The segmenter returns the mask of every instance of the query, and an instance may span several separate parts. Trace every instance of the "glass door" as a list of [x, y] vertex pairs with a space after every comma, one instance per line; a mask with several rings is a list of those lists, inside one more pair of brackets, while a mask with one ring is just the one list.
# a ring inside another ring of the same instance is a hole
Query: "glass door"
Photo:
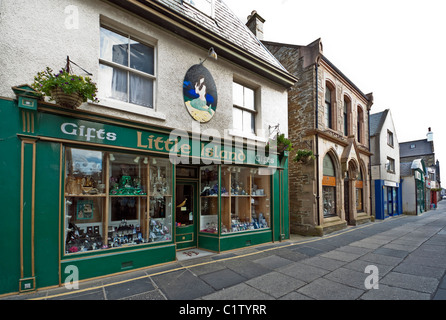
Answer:
[[176, 197], [176, 238], [177, 250], [182, 250], [190, 248], [197, 248], [197, 226], [198, 228], [197, 219], [197, 182], [189, 182], [185, 181], [183, 182], [177, 181], [175, 199]]

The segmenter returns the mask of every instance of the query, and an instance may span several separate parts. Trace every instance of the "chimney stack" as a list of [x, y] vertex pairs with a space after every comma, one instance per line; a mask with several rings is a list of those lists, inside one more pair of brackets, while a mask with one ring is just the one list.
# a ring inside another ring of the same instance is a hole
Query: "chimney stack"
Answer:
[[431, 128], [430, 127], [428, 128], [427, 141], [429, 142], [433, 142], [433, 133]]
[[258, 15], [257, 11], [254, 10], [248, 18], [247, 17], [248, 20], [246, 24], [247, 26], [256, 37], [260, 40], [264, 40], [263, 26], [265, 21], [260, 15]]

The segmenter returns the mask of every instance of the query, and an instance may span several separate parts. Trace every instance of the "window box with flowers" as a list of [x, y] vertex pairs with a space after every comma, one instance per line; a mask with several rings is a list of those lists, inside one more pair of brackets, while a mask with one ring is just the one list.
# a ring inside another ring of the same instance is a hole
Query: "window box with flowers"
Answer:
[[32, 87], [43, 95], [49, 97], [51, 102], [53, 100], [60, 106], [72, 109], [76, 109], [84, 102], [90, 100], [96, 103], [100, 101], [97, 98], [97, 85], [88, 77], [84, 77], [72, 74], [65, 69], [61, 69], [58, 73], [54, 73], [51, 68], [47, 67], [45, 71], [39, 72], [34, 78], [34, 82]]

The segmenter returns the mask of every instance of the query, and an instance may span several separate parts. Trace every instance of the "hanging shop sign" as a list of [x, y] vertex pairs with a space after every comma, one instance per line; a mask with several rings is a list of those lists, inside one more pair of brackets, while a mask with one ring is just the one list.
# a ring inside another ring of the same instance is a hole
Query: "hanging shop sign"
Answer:
[[119, 126], [68, 117], [47, 113], [38, 113], [36, 126], [38, 136], [107, 146], [122, 147], [153, 152], [167, 155], [178, 164], [199, 164], [203, 162], [207, 164], [245, 164], [275, 167], [279, 166], [277, 154], [265, 154], [264, 150], [249, 149], [242, 146], [236, 146], [223, 140], [213, 141], [200, 141], [200, 135], [191, 135], [182, 130], [174, 130], [169, 133], [158, 132], [123, 126]]
[[191, 67], [186, 74], [183, 85], [183, 91], [184, 101], [186, 108], [193, 119], [201, 123], [207, 123], [213, 118], [217, 110], [218, 98], [216, 86], [215, 82], [210, 72], [201, 64], [198, 64]]

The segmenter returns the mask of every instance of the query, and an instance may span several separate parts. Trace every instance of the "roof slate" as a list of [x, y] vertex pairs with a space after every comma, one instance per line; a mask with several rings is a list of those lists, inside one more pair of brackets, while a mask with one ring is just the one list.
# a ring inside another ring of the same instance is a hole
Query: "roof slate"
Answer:
[[249, 29], [231, 10], [222, 0], [215, 0], [215, 19], [212, 18], [198, 10], [193, 6], [183, 2], [182, 0], [155, 0], [177, 13], [193, 21], [197, 24], [218, 36], [232, 43], [242, 49], [272, 65], [284, 71], [288, 71], [282, 65], [264, 46]]
[[379, 113], [373, 114], [370, 115], [370, 136], [372, 137], [376, 135], [381, 132], [382, 128], [383, 125], [389, 111], [390, 110], [386, 110], [384, 111]]
[[[434, 153], [433, 149], [432, 148], [432, 144], [425, 139], [424, 140], [420, 140], [401, 143], [400, 144], [400, 156], [401, 158], [405, 157], [409, 157], [426, 155], [430, 155]], [[415, 145], [415, 148], [411, 148], [412, 145]]]

